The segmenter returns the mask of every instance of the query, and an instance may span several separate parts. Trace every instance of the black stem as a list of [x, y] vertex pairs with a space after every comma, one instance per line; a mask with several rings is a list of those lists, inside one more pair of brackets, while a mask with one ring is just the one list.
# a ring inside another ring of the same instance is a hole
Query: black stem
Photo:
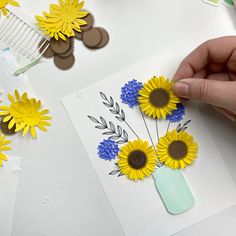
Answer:
[[149, 138], [155, 151], [156, 151], [155, 144], [154, 146], [153, 140], [151, 136], [150, 132], [147, 125], [144, 115], [140, 107], [140, 111], [145, 125]]
[[168, 132], [170, 127], [171, 121], [169, 121], [167, 129], [167, 133]]
[[158, 119], [156, 119], [156, 127], [157, 139], [159, 143], [159, 137], [158, 124]]
[[139, 140], [140, 138], [139, 137], [130, 125], [125, 121], [124, 120], [125, 123], [133, 133]]

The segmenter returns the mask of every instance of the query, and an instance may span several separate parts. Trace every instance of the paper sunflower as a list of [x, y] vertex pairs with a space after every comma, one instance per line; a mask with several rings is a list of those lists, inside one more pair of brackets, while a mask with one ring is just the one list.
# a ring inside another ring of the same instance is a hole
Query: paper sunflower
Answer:
[[167, 114], [171, 114], [173, 110], [176, 110], [176, 104], [180, 102], [179, 98], [174, 94], [172, 89], [173, 83], [164, 77], [162, 76], [158, 77], [154, 76], [154, 77], [144, 84], [142, 89], [139, 92], [139, 102], [141, 110], [148, 116], [151, 117], [161, 119], [159, 118], [163, 118], [165, 119]]
[[158, 157], [159, 161], [165, 164], [165, 166], [169, 167], [173, 169], [180, 169], [180, 168], [184, 169], [187, 165], [191, 165], [195, 159], [197, 154], [198, 146], [191, 135], [184, 131], [176, 132], [178, 131], [174, 130], [170, 132], [169, 132], [163, 137], [161, 137], [159, 142], [157, 146], [158, 151], [157, 152]]
[[151, 175], [151, 174], [154, 170], [156, 165], [157, 157], [155, 151], [153, 147], [149, 146], [149, 142], [139, 139], [134, 141], [129, 141], [126, 145], [122, 147], [118, 155], [118, 166], [120, 169], [121, 173], [125, 175], [130, 179], [135, 181], [144, 179], [146, 177]]
[[44, 17], [40, 16], [36, 16], [38, 23], [39, 28], [47, 35], [48, 35], [52, 38], [54, 38], [57, 40], [60, 38], [66, 41], [66, 37], [64, 36], [70, 37], [75, 36], [75, 31], [81, 32], [81, 28], [80, 27], [87, 24], [88, 23], [84, 20], [80, 18], [83, 18], [90, 13], [86, 11], [81, 11], [82, 8], [84, 4], [84, 2], [79, 2], [79, 0], [59, 0], [59, 5], [53, 4], [50, 5], [50, 13], [44, 12], [43, 13]]
[[50, 120], [51, 118], [50, 116], [46, 115], [49, 111], [48, 109], [40, 110], [41, 106], [41, 102], [39, 99], [37, 102], [35, 98], [28, 99], [27, 93], [24, 93], [21, 97], [17, 90], [15, 90], [15, 98], [10, 94], [8, 94], [8, 97], [11, 103], [10, 106], [0, 106], [0, 111], [1, 109], [0, 115], [5, 116], [3, 119], [3, 122], [9, 122], [8, 128], [10, 129], [15, 125], [16, 127], [15, 132], [19, 132], [19, 131], [23, 130], [23, 136], [27, 134], [29, 130], [31, 134], [34, 139], [37, 136], [35, 127], [37, 127], [43, 131], [47, 132], [47, 130], [46, 126], [50, 126], [50, 123], [46, 120]]
[[4, 136], [0, 131], [0, 166], [3, 166], [3, 161], [7, 161], [8, 160], [5, 154], [2, 153], [2, 151], [12, 150], [11, 149], [11, 147], [10, 146], [6, 146], [12, 142], [10, 140], [6, 140], [6, 136]]
[[8, 4], [14, 6], [18, 7], [20, 6], [19, 3], [13, 0], [0, 0], [0, 12], [2, 12], [4, 16], [7, 16], [8, 12], [7, 8], [6, 7]]

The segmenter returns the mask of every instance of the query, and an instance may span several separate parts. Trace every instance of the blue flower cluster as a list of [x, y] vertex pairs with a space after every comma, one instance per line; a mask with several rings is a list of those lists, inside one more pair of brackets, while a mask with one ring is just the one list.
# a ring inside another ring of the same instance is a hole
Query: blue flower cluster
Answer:
[[117, 156], [119, 152], [119, 148], [117, 143], [115, 141], [107, 139], [106, 141], [105, 139], [99, 144], [98, 149], [98, 154], [100, 158], [105, 160], [109, 160], [109, 161], [113, 159]]
[[140, 89], [143, 87], [142, 83], [137, 81], [138, 80], [132, 79], [134, 80], [130, 81], [124, 85], [121, 89], [121, 95], [120, 97], [123, 103], [128, 104], [130, 108], [134, 108], [132, 107], [139, 105], [138, 98]]
[[166, 119], [170, 121], [171, 122], [178, 122], [182, 120], [184, 115], [185, 115], [185, 110], [184, 106], [180, 103], [178, 105], [177, 103], [177, 108], [175, 111], [174, 109], [171, 115], [168, 114], [166, 117]]

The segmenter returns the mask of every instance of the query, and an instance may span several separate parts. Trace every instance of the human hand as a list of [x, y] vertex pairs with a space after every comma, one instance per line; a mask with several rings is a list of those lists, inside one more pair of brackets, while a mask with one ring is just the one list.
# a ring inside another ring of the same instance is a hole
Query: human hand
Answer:
[[176, 95], [185, 98], [201, 101], [212, 105], [216, 110], [221, 112], [231, 120], [236, 121], [236, 36], [229, 36], [210, 40], [204, 43], [198, 47], [183, 60], [175, 74], [173, 79], [175, 83], [173, 88]]

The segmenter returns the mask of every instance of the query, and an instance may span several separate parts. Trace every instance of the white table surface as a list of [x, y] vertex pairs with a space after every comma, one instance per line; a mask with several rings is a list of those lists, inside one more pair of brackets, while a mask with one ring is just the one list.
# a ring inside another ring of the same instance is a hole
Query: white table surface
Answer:
[[[109, 31], [111, 39], [109, 46], [96, 52], [87, 50], [79, 41], [76, 45], [76, 53], [77, 62], [73, 69], [67, 72], [62, 72], [55, 68], [52, 61], [46, 61], [35, 67], [27, 74], [37, 95], [43, 99], [51, 109], [53, 118], [53, 124], [48, 133], [40, 135], [36, 141], [28, 139], [14, 140], [14, 148], [11, 154], [22, 157], [24, 163], [31, 167], [20, 175], [13, 225], [13, 236], [104, 236], [108, 235], [119, 236], [124, 235], [119, 223], [88, 159], [80, 141], [64, 109], [60, 99], [68, 94], [86, 86], [163, 49], [170, 48], [182, 56], [202, 42], [211, 38], [235, 34], [236, 18], [236, 11], [223, 6], [216, 8], [205, 4], [198, 0], [181, 0], [177, 1], [155, 0], [87, 0], [85, 7], [92, 12], [95, 16], [97, 26], [103, 26]], [[236, 130], [235, 125], [212, 111], [208, 111], [205, 118], [211, 132], [215, 139], [233, 179], [236, 184], [236, 163], [235, 146]], [[176, 234], [180, 236], [189, 235], [236, 235], [236, 206], [225, 211]], [[34, 14], [48, 9], [49, 0], [21, 0], [22, 7]], [[46, 204], [45, 199], [50, 199]]]

